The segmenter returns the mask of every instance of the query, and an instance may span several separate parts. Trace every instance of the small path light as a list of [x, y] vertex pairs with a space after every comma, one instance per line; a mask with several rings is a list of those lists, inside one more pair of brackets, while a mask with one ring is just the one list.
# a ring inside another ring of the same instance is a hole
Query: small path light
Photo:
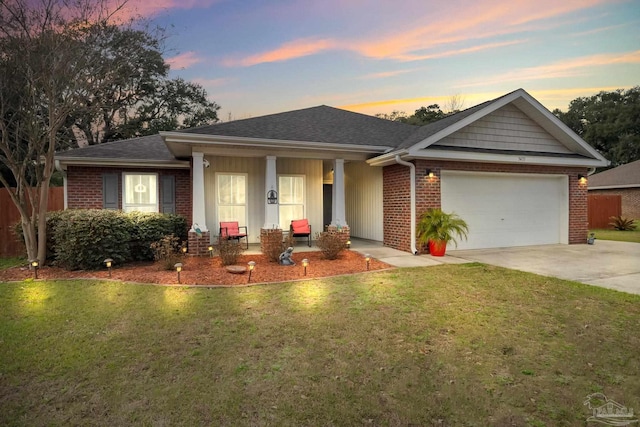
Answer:
[[211, 259], [212, 257], [213, 259], [213, 253], [214, 249], [212, 245], [210, 245], [209, 247], [208, 245], [208, 251]]
[[176, 263], [174, 266], [177, 272], [178, 283], [180, 284], [181, 283], [180, 274], [182, 270], [182, 263]]
[[365, 259], [367, 267], [367, 270], [371, 269], [370, 268], [370, 262], [371, 258], [370, 254], [365, 254]]
[[29, 261], [30, 262], [30, 266], [34, 269], [34, 278], [37, 279], [38, 279], [38, 273], [39, 261], [36, 259]]
[[104, 260], [104, 264], [105, 263], [108, 270], [109, 278], [113, 277], [112, 276], [111, 271], [113, 260], [110, 258], [108, 258]]
[[185, 245], [183, 246], [182, 246], [181, 250], [184, 255], [186, 255], [187, 251], [187, 246]]
[[304, 274], [306, 277], [307, 273], [307, 267], [309, 264], [309, 260], [305, 258], [305, 259], [302, 260], [302, 264], [304, 268]]
[[256, 263], [255, 261], [249, 261], [248, 264], [249, 272], [248, 283], [250, 283], [251, 279], [252, 271], [254, 270]]
[[346, 243], [347, 250], [348, 249], [350, 249], [351, 244], [351, 240], [347, 240]]

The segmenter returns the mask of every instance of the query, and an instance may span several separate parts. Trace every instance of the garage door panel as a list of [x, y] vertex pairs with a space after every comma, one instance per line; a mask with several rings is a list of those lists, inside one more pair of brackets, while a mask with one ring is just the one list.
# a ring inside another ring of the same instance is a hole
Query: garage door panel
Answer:
[[540, 175], [471, 173], [443, 171], [441, 176], [442, 206], [446, 212], [455, 212], [467, 222], [470, 231], [468, 240], [459, 242], [458, 249], [468, 249], [566, 243], [568, 236], [568, 211], [567, 181], [565, 176]]

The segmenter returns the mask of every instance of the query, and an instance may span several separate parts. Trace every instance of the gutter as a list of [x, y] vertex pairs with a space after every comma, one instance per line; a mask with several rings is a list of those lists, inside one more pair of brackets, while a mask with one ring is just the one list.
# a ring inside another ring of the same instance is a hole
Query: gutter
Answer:
[[410, 233], [411, 251], [414, 255], [418, 255], [418, 253], [415, 242], [416, 242], [416, 202], [415, 165], [412, 163], [404, 161], [400, 158], [400, 155], [396, 155], [395, 158], [396, 163], [410, 168], [410, 228]]

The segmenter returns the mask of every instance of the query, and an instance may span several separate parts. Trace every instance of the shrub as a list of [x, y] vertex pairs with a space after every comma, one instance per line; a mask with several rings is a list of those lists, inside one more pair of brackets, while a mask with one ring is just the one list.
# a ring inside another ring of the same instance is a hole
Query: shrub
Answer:
[[294, 247], [295, 243], [295, 239], [288, 233], [284, 239], [281, 239], [281, 235], [277, 233], [270, 233], [265, 236], [267, 240], [264, 252], [264, 254], [270, 262], [279, 262], [279, 257], [281, 253], [285, 251], [289, 247]]
[[623, 216], [612, 216], [610, 218], [611, 222], [609, 223], [614, 229], [622, 231], [632, 231], [636, 229], [635, 220], [622, 217]]
[[345, 244], [343, 240], [339, 234], [330, 232], [316, 233], [316, 246], [319, 247], [325, 259], [332, 260], [337, 259], [340, 252], [345, 248]]
[[165, 236], [156, 242], [151, 243], [150, 248], [153, 253], [154, 260], [160, 262], [165, 270], [172, 270], [174, 266], [180, 260], [179, 251], [181, 246], [179, 238], [173, 234]]
[[225, 238], [221, 236], [217, 238], [219, 239], [215, 248], [216, 251], [220, 257], [223, 265], [232, 265], [237, 263], [239, 257], [242, 253], [243, 249], [239, 242], [235, 240]]
[[132, 260], [154, 260], [154, 255], [151, 249], [151, 243], [156, 242], [168, 235], [173, 235], [180, 240], [186, 241], [187, 237], [187, 226], [186, 219], [178, 215], [168, 214], [153, 213], [131, 212], [126, 215], [130, 222], [130, 231], [131, 239], [130, 243]]
[[131, 259], [131, 255], [129, 243], [131, 237], [130, 232], [131, 224], [127, 217], [121, 212], [109, 210], [66, 210], [59, 218], [53, 234], [55, 245], [56, 262], [62, 266], [71, 270], [84, 269], [97, 269], [103, 267], [105, 258], [112, 258], [115, 263], [122, 264]]

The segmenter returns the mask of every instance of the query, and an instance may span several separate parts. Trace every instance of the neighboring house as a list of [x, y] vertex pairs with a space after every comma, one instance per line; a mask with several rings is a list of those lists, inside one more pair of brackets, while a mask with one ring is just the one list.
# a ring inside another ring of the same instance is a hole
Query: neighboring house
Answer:
[[620, 195], [622, 207], [622, 216], [634, 219], [640, 219], [640, 160], [589, 176], [588, 185], [589, 194]]
[[[204, 232], [201, 242], [190, 232], [190, 246], [205, 248], [218, 232], [219, 221], [234, 220], [248, 226], [250, 243], [262, 242], [272, 230], [288, 229], [291, 219], [308, 218], [314, 232], [338, 227], [356, 237], [373, 240], [401, 250], [423, 252], [415, 243], [415, 223], [421, 213], [432, 206], [458, 213], [470, 226], [469, 240], [460, 242], [458, 247], [466, 249], [564, 243], [585, 243], [587, 232], [587, 186], [579, 180], [590, 168], [606, 166], [608, 162], [526, 92], [520, 89], [425, 126], [415, 126], [322, 106], [120, 141], [63, 152], [56, 154], [57, 167], [65, 173], [66, 207], [156, 211], [181, 213]], [[278, 193], [277, 204], [269, 203], [267, 195], [272, 190]]]

